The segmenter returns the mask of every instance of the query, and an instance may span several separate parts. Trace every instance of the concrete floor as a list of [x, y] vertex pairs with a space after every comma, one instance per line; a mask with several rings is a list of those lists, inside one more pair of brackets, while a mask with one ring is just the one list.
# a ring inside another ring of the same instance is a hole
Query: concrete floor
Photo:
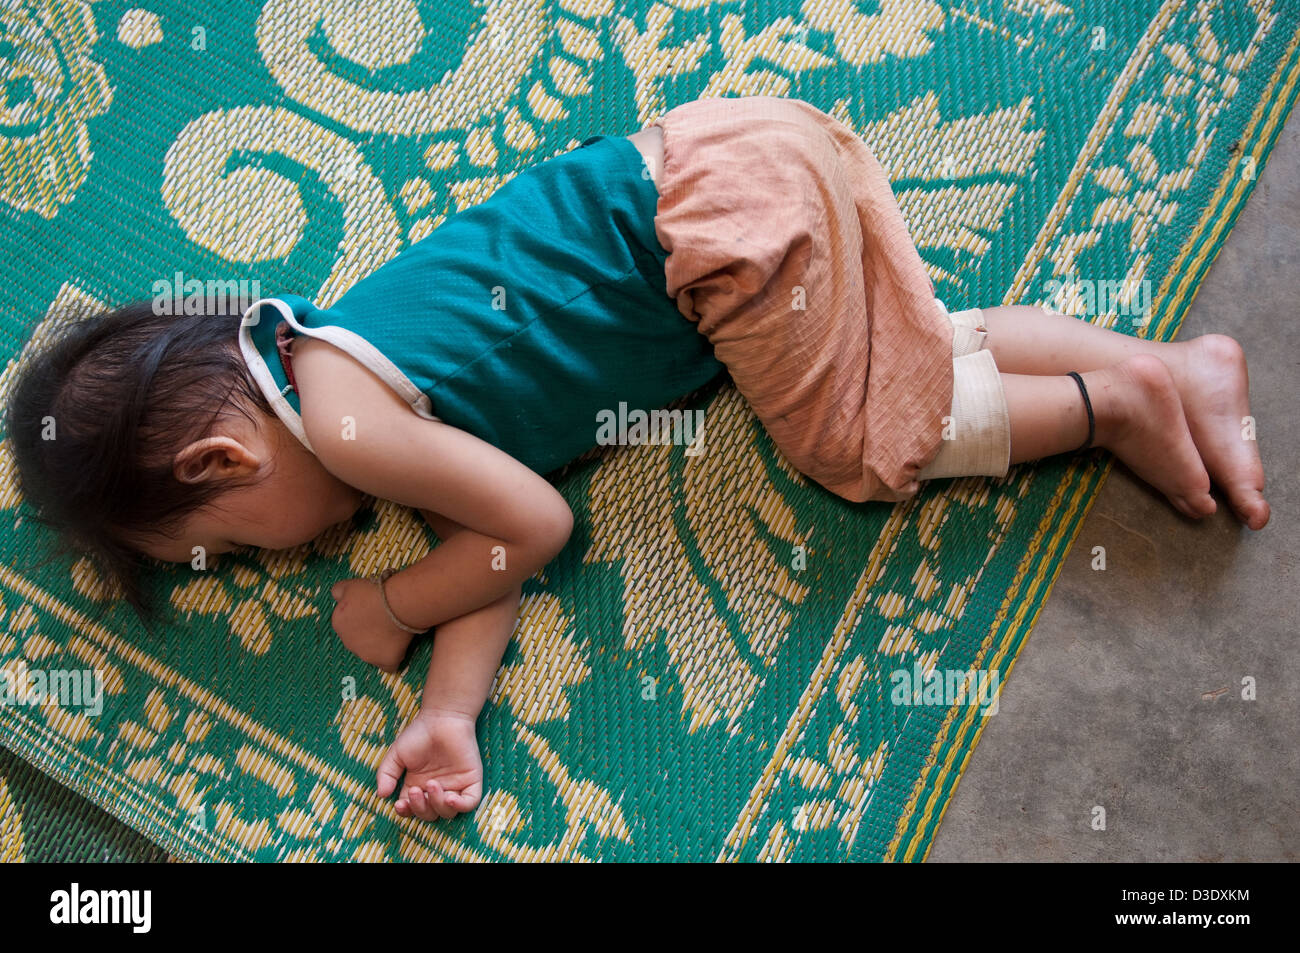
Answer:
[[[1213, 331], [1235, 336], [1246, 352], [1272, 521], [1257, 534], [1239, 525], [1217, 493], [1220, 511], [1200, 524], [1184, 518], [1119, 464], [1112, 469], [1002, 694], [1000, 710], [987, 726], [934, 841], [930, 861], [1294, 861], [1300, 858], [1300, 597], [1297, 593], [1297, 540], [1300, 536], [1300, 423], [1296, 405], [1300, 339], [1296, 281], [1300, 278], [1300, 113], [1298, 109], [1287, 123], [1262, 176], [1180, 328], [1178, 340]], [[1097, 544], [1106, 547], [1107, 570], [1093, 571], [1091, 551]], [[1257, 700], [1242, 700], [1242, 680], [1249, 675], [1256, 682]], [[1091, 827], [1096, 805], [1105, 808], [1105, 831]]]

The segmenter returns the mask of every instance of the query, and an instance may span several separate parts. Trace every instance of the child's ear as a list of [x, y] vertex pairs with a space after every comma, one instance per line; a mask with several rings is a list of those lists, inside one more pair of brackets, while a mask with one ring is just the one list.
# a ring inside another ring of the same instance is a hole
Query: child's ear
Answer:
[[236, 439], [228, 436], [212, 436], [195, 441], [178, 451], [174, 460], [174, 475], [183, 483], [199, 483], [214, 479], [223, 479], [256, 471], [260, 464], [259, 458], [242, 443]]

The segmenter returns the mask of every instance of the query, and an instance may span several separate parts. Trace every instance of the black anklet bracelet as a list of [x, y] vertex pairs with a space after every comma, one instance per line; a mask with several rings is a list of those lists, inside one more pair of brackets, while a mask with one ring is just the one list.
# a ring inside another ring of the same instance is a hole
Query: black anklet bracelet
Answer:
[[1084, 383], [1079, 373], [1072, 371], [1067, 373], [1075, 379], [1082, 394], [1088, 417], [1089, 430], [1087, 439], [1084, 443], [1078, 450], [1084, 450], [1090, 448], [1095, 437], [1095, 419], [1094, 414], [1088, 393]]

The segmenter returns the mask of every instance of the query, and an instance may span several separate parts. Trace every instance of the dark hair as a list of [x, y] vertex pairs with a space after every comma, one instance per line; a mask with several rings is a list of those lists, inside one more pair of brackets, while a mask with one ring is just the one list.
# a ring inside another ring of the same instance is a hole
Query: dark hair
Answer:
[[161, 314], [146, 300], [73, 323], [47, 346], [28, 345], [32, 352], [10, 392], [6, 423], [21, 492], [39, 522], [59, 532], [59, 556], [76, 549], [87, 553], [98, 565], [110, 589], [116, 589], [143, 620], [156, 617], [156, 609], [148, 603], [139, 577], [147, 558], [126, 541], [134, 533], [171, 535], [185, 517], [242, 481], [186, 483], [175, 478], [172, 462], [178, 449], [207, 435], [219, 416], [232, 410], [258, 423], [249, 412], [274, 413], [249, 373], [236, 342], [242, 314]]

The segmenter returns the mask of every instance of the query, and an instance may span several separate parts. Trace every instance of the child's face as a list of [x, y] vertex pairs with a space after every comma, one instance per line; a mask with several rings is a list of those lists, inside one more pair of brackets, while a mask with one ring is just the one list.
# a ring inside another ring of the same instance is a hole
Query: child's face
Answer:
[[195, 547], [202, 546], [206, 554], [224, 553], [245, 545], [274, 550], [293, 547], [310, 541], [332, 526], [350, 517], [362, 503], [363, 494], [334, 476], [276, 419], [257, 429], [241, 418], [226, 422], [214, 436], [194, 443], [177, 455], [177, 478], [192, 481], [254, 476], [254, 483], [221, 493], [212, 505], [190, 515], [174, 538], [155, 535], [137, 538], [141, 553], [163, 561], [189, 563], [196, 557]]

